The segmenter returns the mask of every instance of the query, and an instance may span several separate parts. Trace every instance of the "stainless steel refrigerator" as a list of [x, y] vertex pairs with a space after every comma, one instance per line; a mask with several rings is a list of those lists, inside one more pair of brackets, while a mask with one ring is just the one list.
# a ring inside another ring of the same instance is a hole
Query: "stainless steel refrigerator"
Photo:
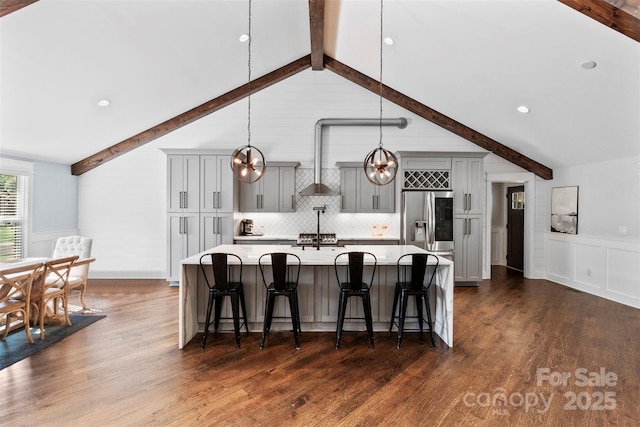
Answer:
[[435, 254], [440, 255], [452, 260], [454, 255], [454, 235], [453, 231], [454, 223], [454, 193], [450, 191], [403, 190], [401, 196], [401, 244], [415, 245]]

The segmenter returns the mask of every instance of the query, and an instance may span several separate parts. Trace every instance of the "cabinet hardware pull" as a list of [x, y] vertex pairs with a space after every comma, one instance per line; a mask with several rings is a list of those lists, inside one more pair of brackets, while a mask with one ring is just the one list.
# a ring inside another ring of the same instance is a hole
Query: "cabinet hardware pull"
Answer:
[[184, 193], [184, 206], [183, 206], [185, 209], [188, 208], [188, 193], [186, 190]]
[[179, 208], [182, 209], [183, 207], [183, 193], [181, 190], [179, 193]]
[[217, 193], [217, 208], [220, 209], [222, 208], [221, 203], [221, 193], [219, 190]]
[[188, 234], [188, 223], [187, 219], [188, 219], [187, 217], [183, 217], [184, 221], [184, 234]]
[[471, 193], [469, 193], [467, 194], [468, 198], [468, 210], [471, 210], [472, 205], [471, 200]]
[[256, 197], [256, 209], [259, 209], [260, 207], [260, 195], [257, 194]]
[[291, 209], [294, 210], [295, 210], [295, 196], [293, 193], [291, 196]]

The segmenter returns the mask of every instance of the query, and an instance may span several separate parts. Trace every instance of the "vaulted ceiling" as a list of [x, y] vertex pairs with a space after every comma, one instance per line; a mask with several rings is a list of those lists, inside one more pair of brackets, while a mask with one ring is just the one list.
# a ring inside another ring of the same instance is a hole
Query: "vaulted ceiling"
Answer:
[[[0, 11], [0, 152], [69, 164], [76, 175], [177, 128], [214, 112], [256, 91], [306, 69], [333, 72], [369, 90], [379, 91], [380, 0], [252, 0], [252, 85], [246, 82], [247, 49], [237, 38], [247, 31], [247, 2], [235, 0], [153, 1], [72, 0], [2, 1]], [[383, 97], [545, 178], [552, 178], [552, 168], [640, 155], [640, 0], [564, 0], [450, 1], [384, 0], [384, 34], [396, 42], [384, 48]], [[106, 111], [95, 104], [104, 97], [114, 102]], [[528, 105], [530, 114], [517, 113], [518, 105]], [[593, 60], [596, 68], [585, 68]]]

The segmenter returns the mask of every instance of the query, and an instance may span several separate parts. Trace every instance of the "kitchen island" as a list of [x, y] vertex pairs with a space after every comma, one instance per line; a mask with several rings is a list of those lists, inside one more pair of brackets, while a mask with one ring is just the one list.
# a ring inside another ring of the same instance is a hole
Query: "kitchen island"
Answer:
[[[371, 293], [374, 331], [388, 331], [391, 316], [395, 284], [397, 277], [397, 260], [401, 255], [425, 251], [415, 246], [407, 245], [356, 245], [341, 247], [302, 248], [285, 245], [232, 245], [228, 244], [215, 247], [180, 261], [182, 272], [179, 285], [179, 348], [183, 348], [197, 333], [204, 331], [208, 289], [199, 266], [200, 257], [207, 253], [226, 252], [238, 255], [243, 263], [242, 279], [244, 283], [249, 331], [261, 333], [264, 314], [265, 290], [258, 265], [260, 255], [271, 252], [290, 252], [299, 256], [302, 262], [298, 290], [302, 333], [321, 331], [335, 331], [337, 319], [339, 290], [335, 275], [334, 259], [340, 252], [353, 251], [366, 251], [376, 255], [378, 264]], [[453, 346], [453, 262], [439, 256], [439, 267], [436, 276], [436, 286], [432, 286], [430, 299], [434, 323], [434, 331], [449, 347]], [[276, 319], [275, 316], [287, 316], [289, 312], [285, 301], [277, 301], [271, 330], [291, 330], [290, 319]], [[362, 304], [356, 299], [349, 303], [347, 317], [362, 317]], [[345, 330], [366, 330], [364, 320], [345, 321]], [[230, 318], [230, 306], [226, 300], [222, 316]], [[417, 322], [406, 322], [405, 330], [417, 328]], [[409, 302], [408, 314], [414, 310], [413, 301]], [[368, 262], [365, 258], [365, 268], [371, 268]], [[233, 325], [227, 322], [226, 326], [230, 331]], [[239, 268], [231, 274], [237, 275]]]

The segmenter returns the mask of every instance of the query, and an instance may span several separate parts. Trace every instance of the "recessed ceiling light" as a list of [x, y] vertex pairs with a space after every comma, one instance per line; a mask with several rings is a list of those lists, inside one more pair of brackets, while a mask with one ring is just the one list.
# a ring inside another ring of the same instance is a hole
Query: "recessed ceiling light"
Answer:
[[393, 39], [389, 37], [385, 37], [383, 40], [385, 44], [389, 45], [390, 46], [394, 44], [394, 40]]
[[245, 42], [249, 40], [249, 35], [247, 34], [243, 34], [239, 37], [239, 41], [244, 43]]
[[529, 113], [530, 111], [529, 107], [525, 106], [526, 105], [522, 105], [517, 107], [517, 111], [524, 114]]
[[97, 104], [98, 106], [103, 107], [109, 106], [111, 102], [107, 99], [102, 99], [97, 102]]
[[596, 61], [590, 60], [582, 63], [581, 66], [584, 69], [592, 69], [596, 67], [597, 65]]

